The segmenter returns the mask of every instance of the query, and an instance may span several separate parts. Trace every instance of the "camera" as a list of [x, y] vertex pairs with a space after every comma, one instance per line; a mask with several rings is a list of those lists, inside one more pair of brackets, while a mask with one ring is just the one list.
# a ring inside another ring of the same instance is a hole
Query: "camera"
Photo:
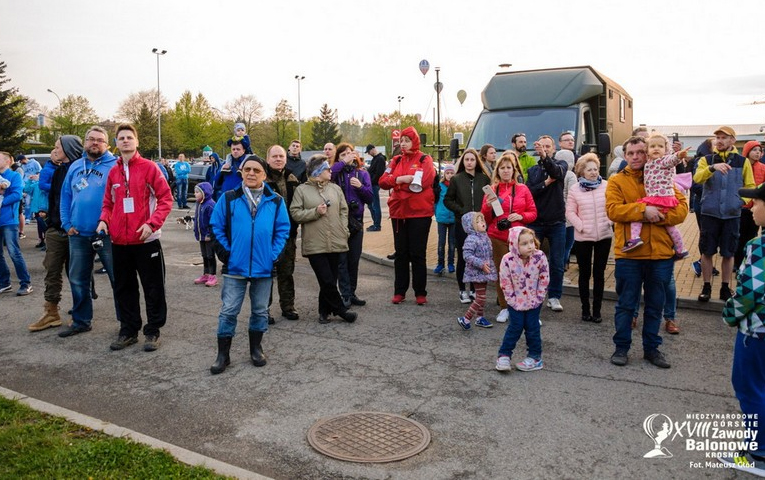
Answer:
[[506, 219], [502, 219], [497, 222], [497, 226], [498, 230], [502, 231], [509, 230], [511, 227], [511, 223], [508, 219], [504, 218]]
[[353, 200], [348, 203], [349, 210], [352, 213], [356, 212], [359, 206], [359, 205], [358, 201], [354, 200]]
[[104, 231], [101, 231], [90, 237], [91, 245], [94, 251], [98, 251], [102, 249], [104, 245], [104, 240], [107, 236]]
[[330, 207], [331, 205], [331, 201], [329, 200], [325, 200], [324, 203], [327, 207]]

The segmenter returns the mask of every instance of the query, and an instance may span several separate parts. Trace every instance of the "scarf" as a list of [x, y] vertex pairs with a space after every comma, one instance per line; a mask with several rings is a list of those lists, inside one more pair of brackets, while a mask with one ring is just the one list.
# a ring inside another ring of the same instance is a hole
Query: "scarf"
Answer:
[[602, 181], [602, 176], [601, 178], [600, 174], [596, 180], [588, 180], [584, 177], [579, 177], [578, 181], [580, 187], [582, 191], [591, 191], [597, 189], [601, 185]]

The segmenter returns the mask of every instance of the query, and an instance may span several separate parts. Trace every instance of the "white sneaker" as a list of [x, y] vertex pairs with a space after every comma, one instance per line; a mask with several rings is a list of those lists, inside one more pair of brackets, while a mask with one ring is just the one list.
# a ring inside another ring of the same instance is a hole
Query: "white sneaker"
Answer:
[[462, 304], [468, 304], [472, 302], [467, 291], [460, 291], [459, 297]]
[[497, 371], [508, 371], [512, 370], [512, 366], [511, 364], [510, 357], [506, 356], [501, 356], [497, 358], [496, 366], [497, 367], [495, 367]]
[[543, 367], [543, 360], [536, 360], [530, 357], [526, 357], [522, 362], [516, 364], [516, 368], [521, 371], [532, 371], [541, 370]]
[[509, 318], [509, 311], [507, 308], [503, 309], [502, 309], [496, 318], [497, 323], [506, 323]]
[[558, 312], [564, 311], [563, 310], [563, 308], [561, 304], [559, 299], [555, 298], [550, 298], [549, 300], [548, 298], [547, 306], [552, 310]]

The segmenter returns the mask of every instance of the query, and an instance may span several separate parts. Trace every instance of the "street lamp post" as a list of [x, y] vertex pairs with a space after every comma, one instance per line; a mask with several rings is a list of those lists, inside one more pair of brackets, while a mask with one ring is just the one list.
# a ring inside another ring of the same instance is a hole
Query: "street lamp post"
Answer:
[[402, 122], [401, 113], [401, 103], [404, 98], [404, 96], [398, 96], [398, 103], [399, 123], [399, 127], [398, 125], [399, 131], [401, 128], [401, 120]]
[[160, 83], [160, 64], [159, 60], [160, 56], [165, 54], [168, 52], [165, 50], [160, 50], [156, 48], [153, 48], [152, 51], [156, 56], [157, 60], [157, 102], [158, 124], [158, 157], [161, 158], [162, 157], [161, 134], [161, 106]]
[[[51, 89], [49, 88], [48, 87], [47, 92], [51, 93], [56, 96], [59, 106], [59, 114], [62, 114], [62, 107], [61, 100], [58, 94]], [[53, 120], [54, 120], [55, 123], [55, 117]]]
[[305, 76], [299, 75], [295, 75], [295, 79], [297, 80], [298, 94], [298, 105], [297, 103], [298, 111], [298, 140], [302, 142], [301, 133], [301, 111], [300, 88], [300, 82], [305, 79]]

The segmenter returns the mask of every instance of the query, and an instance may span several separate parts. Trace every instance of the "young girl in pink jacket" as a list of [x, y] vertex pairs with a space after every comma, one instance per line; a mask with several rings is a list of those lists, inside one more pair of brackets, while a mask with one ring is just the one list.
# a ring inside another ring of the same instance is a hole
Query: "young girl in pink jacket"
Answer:
[[523, 371], [539, 370], [543, 368], [540, 323], [540, 310], [546, 295], [549, 282], [549, 268], [547, 260], [533, 231], [526, 227], [514, 227], [510, 229], [508, 238], [509, 252], [503, 257], [500, 267], [499, 280], [507, 302], [510, 318], [498, 356], [496, 367], [497, 371], [508, 371], [512, 369], [510, 360], [514, 349], [522, 333], [525, 333], [528, 355], [522, 362], [516, 364], [517, 369]]

